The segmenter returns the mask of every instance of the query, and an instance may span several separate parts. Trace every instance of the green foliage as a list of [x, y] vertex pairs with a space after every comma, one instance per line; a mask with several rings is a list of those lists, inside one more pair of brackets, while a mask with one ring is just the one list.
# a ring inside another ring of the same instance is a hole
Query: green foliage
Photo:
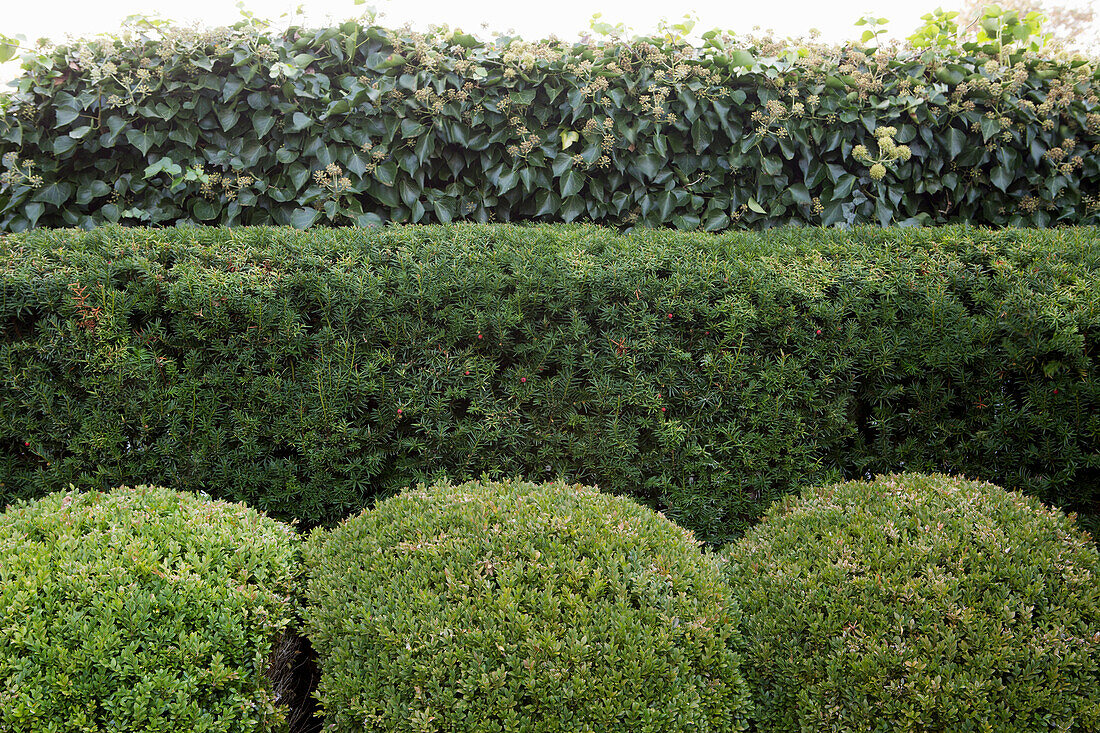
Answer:
[[16, 733], [46, 733], [138, 731], [172, 733], [185, 730], [205, 733], [286, 730], [285, 717], [265, 676], [270, 654], [292, 611], [288, 596], [296, 569], [296, 540], [291, 528], [245, 508], [150, 486], [102, 493], [57, 493], [33, 503], [17, 503], [0, 514], [0, 721], [0, 730]]
[[630, 30], [622, 23], [613, 24], [609, 22], [602, 20], [603, 14], [598, 12], [592, 15], [589, 21], [589, 27], [592, 32], [601, 36], [626, 36]]
[[956, 19], [960, 13], [956, 11], [945, 11], [941, 8], [937, 7], [935, 11], [922, 15], [921, 20], [926, 21], [907, 39], [915, 48], [952, 48], [957, 46], [959, 29]]
[[306, 631], [319, 655], [322, 672], [318, 693], [331, 731], [434, 731], [441, 733], [480, 731], [611, 733], [624, 730], [652, 733], [683, 731], [730, 732], [744, 730], [748, 697], [732, 647], [738, 644], [738, 612], [712, 558], [701, 554], [692, 535], [634, 502], [580, 486], [505, 482], [434, 486], [405, 492], [327, 532], [316, 531], [306, 544], [307, 588]]
[[881, 17], [877, 17], [872, 14], [868, 14], [861, 17], [855, 22], [855, 26], [859, 27], [870, 26], [861, 33], [860, 40], [862, 44], [869, 44], [875, 47], [879, 47], [879, 36], [886, 34], [885, 26], [889, 23], [888, 19]]
[[[622, 228], [667, 226], [710, 231], [794, 222], [826, 225], [967, 223], [1020, 226], [1100, 222], [1100, 105], [1097, 100], [1100, 70], [1083, 59], [1041, 57], [1040, 18], [989, 9], [978, 40], [957, 47], [950, 12], [931, 17], [910, 49], [877, 47], [882, 18], [870, 17], [864, 45], [834, 47], [706, 31], [698, 48], [685, 41], [696, 21], [665, 24], [651, 37], [570, 43], [501, 37], [487, 42], [447, 28], [420, 35], [352, 20], [332, 28], [278, 30], [251, 16], [229, 29], [199, 32], [135, 18], [121, 34], [27, 52], [15, 92], [0, 102], [0, 155], [34, 167], [38, 177], [0, 179], [0, 232], [39, 226], [90, 227], [106, 223], [169, 225], [179, 223], [294, 225], [515, 221], [591, 221]], [[882, 127], [893, 127], [913, 156], [877, 180], [851, 153]], [[593, 19], [594, 32], [617, 34], [626, 30]], [[146, 175], [176, 168], [189, 175]]]
[[2, 239], [0, 254], [0, 502], [75, 486], [85, 489], [151, 482], [242, 501], [278, 517], [332, 523], [383, 495], [445, 475], [460, 481], [489, 474], [543, 480], [560, 477], [641, 498], [712, 543], [734, 538], [777, 497], [804, 484], [904, 469], [974, 474], [1077, 510], [1100, 513], [1100, 287], [1100, 229], [992, 232], [963, 228], [841, 232], [793, 228], [721, 236], [653, 230], [624, 235], [592, 226], [453, 226], [368, 229], [99, 229], [89, 233], [39, 230]]
[[1088, 537], [1060, 512], [992, 485], [942, 476], [904, 474], [804, 491], [802, 498], [785, 498], [729, 552], [726, 576], [742, 606], [746, 677], [754, 696], [754, 730], [765, 733], [817, 730], [896, 732], [941, 730], [1028, 733], [1100, 730], [1100, 557]]
[[1032, 11], [1022, 16], [1015, 10], [1002, 10], [998, 5], [987, 5], [978, 20], [978, 30], [975, 44], [966, 44], [974, 50], [978, 48], [987, 53], [994, 54], [1003, 61], [1012, 48], [1024, 49], [1034, 52], [1041, 50], [1049, 39], [1049, 34], [1042, 34], [1043, 16], [1039, 11]]
[[20, 38], [13, 38], [0, 34], [0, 63], [4, 63], [13, 59], [18, 52], [20, 45]]

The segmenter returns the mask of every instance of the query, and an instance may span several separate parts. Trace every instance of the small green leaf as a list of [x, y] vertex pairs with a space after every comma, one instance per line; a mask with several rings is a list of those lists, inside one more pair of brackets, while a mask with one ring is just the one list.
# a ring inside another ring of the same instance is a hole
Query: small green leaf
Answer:
[[52, 148], [54, 155], [63, 156], [78, 146], [78, 142], [69, 135], [62, 135], [54, 139]]
[[290, 132], [298, 132], [310, 127], [313, 123], [310, 117], [301, 112], [294, 112], [291, 119], [291, 124], [286, 129]]
[[567, 198], [576, 194], [583, 188], [586, 178], [584, 174], [572, 169], [565, 172], [561, 179], [561, 194], [563, 198]]
[[993, 167], [990, 173], [990, 179], [993, 184], [1002, 191], [1007, 191], [1014, 179], [1013, 172], [1002, 166], [998, 165]]
[[571, 222], [585, 212], [585, 203], [582, 197], [576, 196], [563, 199], [558, 213], [565, 222]]
[[218, 208], [210, 202], [204, 199], [198, 199], [193, 206], [192, 211], [196, 219], [203, 221], [209, 221], [215, 219], [218, 214]]
[[216, 108], [216, 114], [223, 131], [229, 131], [239, 120], [240, 114], [234, 107], [220, 107]]
[[381, 183], [386, 186], [392, 186], [395, 182], [397, 171], [397, 165], [390, 160], [378, 166], [375, 170], [375, 178]]
[[253, 127], [257, 137], [262, 138], [271, 130], [275, 123], [274, 115], [265, 110], [257, 112], [251, 116]]
[[641, 155], [633, 158], [632, 163], [643, 176], [649, 179], [655, 178], [665, 164], [665, 158], [655, 155]]
[[18, 46], [15, 40], [0, 35], [0, 63], [5, 63], [14, 58], [18, 51]]
[[743, 50], [738, 50], [728, 53], [729, 65], [736, 68], [747, 68], [751, 67], [756, 63], [756, 59], [750, 52]]
[[290, 224], [294, 227], [300, 229], [308, 229], [322, 213], [318, 210], [310, 208], [298, 208], [293, 211], [290, 218]]
[[796, 203], [807, 205], [812, 204], [812, 198], [807, 188], [804, 184], [799, 183], [789, 186], [788, 190], [790, 191], [793, 199]]
[[952, 128], [948, 130], [946, 137], [947, 147], [947, 152], [951, 158], [955, 158], [961, 154], [966, 144], [966, 136], [964, 132], [956, 128]]
[[32, 227], [36, 226], [37, 221], [45, 211], [45, 204], [37, 202], [33, 202], [31, 203], [27, 203], [23, 208], [23, 215], [29, 220], [31, 228]]
[[75, 108], [63, 107], [59, 106], [55, 108], [55, 113], [57, 121], [55, 127], [62, 127], [70, 124], [80, 117], [80, 110]]
[[73, 189], [72, 185], [67, 183], [53, 183], [40, 190], [31, 200], [48, 203], [59, 208], [71, 196]]
[[147, 155], [153, 144], [154, 140], [152, 135], [142, 130], [132, 129], [128, 129], [125, 134], [127, 141], [139, 150], [143, 155]]

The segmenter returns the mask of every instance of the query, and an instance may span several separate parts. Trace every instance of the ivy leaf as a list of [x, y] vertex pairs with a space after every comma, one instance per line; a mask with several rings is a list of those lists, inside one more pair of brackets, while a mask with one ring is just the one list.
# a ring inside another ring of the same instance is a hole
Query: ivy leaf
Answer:
[[310, 169], [301, 163], [295, 163], [290, 166], [287, 172], [296, 191], [300, 191], [309, 179], [310, 175]]
[[851, 174], [845, 172], [839, 177], [833, 190], [833, 199], [846, 199], [851, 193], [858, 181], [857, 177]]
[[257, 137], [262, 138], [273, 128], [275, 121], [274, 116], [265, 110], [259, 111], [252, 115], [252, 124]]
[[142, 130], [132, 129], [128, 129], [125, 134], [127, 141], [141, 152], [143, 156], [148, 154], [154, 142], [153, 135]]
[[958, 157], [962, 152], [966, 144], [966, 136], [964, 132], [956, 128], [952, 128], [947, 131], [946, 138], [948, 154], [953, 158]]
[[216, 114], [223, 131], [229, 131], [237, 122], [240, 116], [239, 112], [233, 107], [224, 107], [216, 109]]
[[572, 196], [562, 200], [559, 214], [566, 223], [573, 221], [585, 211], [585, 202], [580, 196]]
[[78, 119], [81, 113], [79, 108], [56, 107], [55, 113], [57, 121], [55, 127], [63, 127], [68, 125]]
[[580, 191], [583, 187], [586, 177], [583, 173], [571, 169], [564, 174], [561, 179], [561, 194], [564, 199], [574, 195]]
[[788, 189], [792, 196], [793, 200], [797, 203], [807, 205], [812, 204], [812, 198], [805, 184], [792, 184]]
[[327, 118], [336, 115], [347, 114], [350, 110], [350, 102], [346, 99], [341, 99], [331, 103], [322, 116], [322, 118]]
[[63, 156], [78, 146], [78, 141], [67, 135], [56, 137], [53, 143], [53, 153], [57, 156]]
[[729, 66], [735, 68], [747, 68], [751, 67], [755, 64], [756, 60], [752, 53], [745, 50], [736, 50], [728, 53]]
[[32, 202], [26, 204], [23, 208], [23, 214], [29, 222], [30, 227], [35, 227], [38, 220], [45, 211], [45, 204], [38, 202]]
[[94, 180], [80, 186], [77, 191], [75, 199], [79, 205], [86, 205], [96, 198], [101, 198], [111, 193], [111, 189], [109, 185], [103, 181], [99, 180]]
[[223, 104], [230, 102], [240, 91], [244, 86], [244, 82], [239, 78], [234, 76], [230, 76], [224, 79], [222, 86], [222, 91], [221, 100]]
[[405, 65], [406, 61], [405, 57], [400, 54], [392, 53], [380, 62], [377, 67], [380, 70], [386, 70]]
[[722, 231], [728, 227], [730, 222], [729, 217], [724, 211], [719, 211], [708, 215], [703, 224], [705, 231], [712, 232]]
[[40, 191], [33, 197], [32, 201], [45, 202], [59, 208], [71, 195], [74, 187], [68, 183], [51, 183]]
[[16, 40], [0, 35], [0, 63], [5, 63], [14, 58], [18, 51], [18, 43]]
[[535, 216], [554, 216], [560, 210], [562, 203], [560, 197], [551, 191], [544, 189], [536, 192], [535, 199], [537, 207]]
[[1002, 191], [1007, 191], [1014, 179], [1013, 172], [1002, 166], [998, 165], [993, 167], [990, 173], [990, 179], [993, 184]]
[[646, 178], [651, 179], [655, 178], [665, 164], [665, 159], [656, 155], [641, 155], [636, 157], [632, 161], [632, 166]]
[[397, 166], [392, 161], [388, 161], [378, 166], [375, 170], [375, 177], [377, 181], [388, 187], [393, 185], [395, 181], [397, 172]]
[[308, 229], [322, 213], [318, 210], [310, 208], [297, 208], [292, 213], [290, 219], [290, 225], [298, 229]]
[[314, 122], [308, 116], [301, 112], [294, 112], [291, 119], [291, 124], [286, 127], [287, 131], [292, 132], [299, 132], [311, 126]]
[[218, 208], [210, 202], [204, 199], [198, 199], [193, 206], [192, 211], [196, 219], [203, 221], [210, 221], [216, 218], [218, 214]]

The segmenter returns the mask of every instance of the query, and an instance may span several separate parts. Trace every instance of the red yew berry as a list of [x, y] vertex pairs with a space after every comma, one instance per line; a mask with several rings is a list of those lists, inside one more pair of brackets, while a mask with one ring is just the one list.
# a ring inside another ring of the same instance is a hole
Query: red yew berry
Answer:
[[1053, 394], [1057, 395], [1059, 392], [1059, 391], [1056, 387], [1053, 391]]
[[469, 375], [470, 374], [469, 370], [466, 370], [465, 373], [465, 375]]
[[672, 319], [673, 318], [673, 314], [669, 313], [667, 316], [668, 319]]
[[398, 410], [397, 408], [397, 414], [400, 415], [401, 415], [403, 411], [399, 408]]
[[817, 329], [816, 332], [817, 335], [819, 335], [823, 332], [822, 331], [821, 329]]
[[478, 335], [478, 339], [482, 339], [483, 337], [483, 335], [479, 333]]
[[665, 412], [667, 408], [663, 407], [661, 409], [662, 412]]
[[525, 377], [524, 377], [520, 379], [521, 383], [525, 383], [527, 381]]

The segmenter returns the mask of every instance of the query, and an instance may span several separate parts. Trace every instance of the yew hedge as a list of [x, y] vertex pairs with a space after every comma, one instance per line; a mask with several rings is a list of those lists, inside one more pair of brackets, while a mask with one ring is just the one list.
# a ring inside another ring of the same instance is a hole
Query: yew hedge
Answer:
[[32, 232], [0, 238], [0, 503], [61, 489], [160, 484], [242, 501], [282, 518], [327, 524], [416, 482], [477, 477], [565, 478], [645, 500], [711, 542], [737, 536], [771, 501], [798, 486], [897, 470], [951, 472], [980, 477], [1066, 507], [1095, 514], [1100, 506], [1100, 286], [1100, 229], [989, 232], [968, 228], [833, 231], [791, 228], [721, 236], [660, 230], [623, 234], [592, 226], [461, 225], [372, 229], [183, 228]]

